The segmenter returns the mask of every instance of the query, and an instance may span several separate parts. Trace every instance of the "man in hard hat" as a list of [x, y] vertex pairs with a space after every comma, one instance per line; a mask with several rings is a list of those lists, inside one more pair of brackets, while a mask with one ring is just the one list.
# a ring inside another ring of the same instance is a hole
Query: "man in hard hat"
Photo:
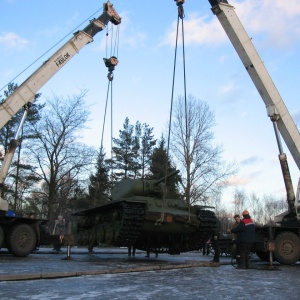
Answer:
[[254, 223], [251, 218], [248, 211], [244, 210], [242, 214], [243, 218], [238, 225], [238, 226], [232, 229], [228, 229], [230, 233], [237, 233], [237, 242], [240, 255], [240, 259], [238, 263], [237, 269], [248, 269], [249, 267], [249, 258], [251, 250], [252, 247], [255, 240], [255, 227]]

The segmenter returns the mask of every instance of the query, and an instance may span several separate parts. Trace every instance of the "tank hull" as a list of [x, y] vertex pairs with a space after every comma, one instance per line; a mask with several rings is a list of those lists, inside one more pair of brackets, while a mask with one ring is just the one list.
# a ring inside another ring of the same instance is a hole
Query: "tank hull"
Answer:
[[203, 245], [211, 236], [216, 223], [216, 218], [213, 212], [205, 207], [197, 206], [192, 206], [189, 210], [187, 206], [182, 200], [166, 199], [164, 203], [161, 199], [140, 196], [114, 201], [108, 204], [91, 209], [75, 213], [76, 220], [74, 228], [78, 245], [98, 245], [103, 244], [122, 247], [134, 246], [135, 248], [151, 252], [177, 254], [188, 251], [199, 250]]

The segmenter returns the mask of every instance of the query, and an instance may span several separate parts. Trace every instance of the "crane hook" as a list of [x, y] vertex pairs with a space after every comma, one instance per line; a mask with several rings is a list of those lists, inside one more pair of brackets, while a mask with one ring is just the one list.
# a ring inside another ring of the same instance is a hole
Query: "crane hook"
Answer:
[[185, 0], [173, 0], [176, 1], [176, 5], [178, 6], [178, 16], [182, 19], [185, 17], [184, 12], [183, 6], [182, 6], [185, 2]]
[[117, 57], [113, 56], [112, 57], [108, 59], [104, 58], [103, 59], [106, 66], [107, 67], [109, 72], [107, 76], [110, 82], [111, 80], [112, 82], [114, 75], [113, 77], [113, 72], [115, 68], [115, 67], [118, 63], [118, 61]]

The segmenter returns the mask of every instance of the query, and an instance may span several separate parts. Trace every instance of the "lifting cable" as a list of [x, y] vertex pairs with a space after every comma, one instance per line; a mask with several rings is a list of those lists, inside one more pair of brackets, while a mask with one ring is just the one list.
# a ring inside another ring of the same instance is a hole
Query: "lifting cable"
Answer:
[[[100, 155], [103, 155], [103, 140], [105, 128], [106, 117], [109, 97], [109, 93], [110, 95], [111, 113], [111, 128], [110, 132], [111, 150], [111, 157], [112, 159], [113, 131], [113, 86], [112, 84], [114, 76], [113, 72], [115, 68], [115, 67], [118, 63], [117, 54], [118, 56], [119, 36], [119, 24], [117, 27], [117, 32], [116, 34], [114, 46], [113, 45], [114, 34], [113, 33], [113, 25], [111, 28], [111, 39], [110, 43], [111, 45], [110, 58], [103, 58], [105, 65], [108, 69], [108, 76], [107, 74], [108, 82], [106, 98], [104, 114], [102, 130], [101, 142], [100, 151]], [[108, 29], [107, 27], [106, 38], [106, 57], [108, 57], [107, 50], [109, 32], [108, 34]]]
[[[189, 144], [188, 123], [187, 116], [187, 106], [186, 87], [186, 83], [185, 60], [185, 55], [184, 32], [184, 25], [183, 20], [185, 16], [183, 6], [185, 0], [175, 0], [178, 7], [178, 12], [177, 25], [176, 34], [175, 51], [174, 58], [173, 75], [172, 84], [171, 101], [169, 121], [168, 135], [167, 148], [167, 159], [165, 167], [165, 178], [163, 196], [163, 201], [161, 217], [161, 223], [164, 219], [164, 209], [165, 205], [166, 187], [166, 183], [167, 179], [166, 177], [168, 170], [168, 163], [170, 144], [171, 127], [172, 121], [172, 115], [174, 96], [175, 77], [176, 69], [177, 54], [178, 42], [179, 24], [181, 19], [181, 24], [183, 52], [183, 64], [184, 86], [185, 112], [186, 124], [186, 133], [187, 147], [186, 151], [188, 156], [190, 147]], [[190, 199], [187, 199], [188, 205], [188, 222], [190, 222]]]

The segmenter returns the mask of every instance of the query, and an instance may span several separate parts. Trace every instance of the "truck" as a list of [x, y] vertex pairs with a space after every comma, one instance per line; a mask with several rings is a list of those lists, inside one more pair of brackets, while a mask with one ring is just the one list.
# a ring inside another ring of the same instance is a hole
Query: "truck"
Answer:
[[[10, 143], [9, 149], [5, 155], [2, 164], [0, 172], [0, 189], [4, 188], [4, 183], [16, 149], [20, 132], [25, 120], [29, 106], [34, 101], [37, 91], [49, 80], [81, 50], [86, 45], [92, 42], [95, 35], [104, 29], [109, 22], [115, 25], [121, 24], [121, 19], [111, 3], [109, 1], [103, 4], [103, 13], [97, 18], [95, 18], [82, 30], [75, 32], [72, 38], [70, 39], [46, 61], [9, 96], [0, 105], [0, 129], [24, 106], [24, 113], [14, 139]], [[50, 236], [46, 234], [44, 230], [41, 230], [48, 220], [25, 218], [27, 217], [12, 216], [6, 215], [9, 209], [8, 202], [0, 197], [0, 248], [7, 248], [9, 252], [15, 256], [24, 257], [28, 255], [34, 250], [37, 245], [46, 245], [53, 244], [62, 238], [59, 236]], [[117, 63], [117, 59], [115, 57], [108, 59], [110, 70]], [[72, 236], [64, 236], [63, 242], [66, 244], [72, 243]]]
[[300, 258], [300, 201], [299, 197], [300, 181], [298, 183], [296, 197], [294, 191], [286, 155], [283, 151], [282, 147], [281, 138], [282, 137], [292, 156], [299, 170], [300, 168], [300, 134], [287, 108], [251, 40], [238, 17], [233, 6], [229, 4], [227, 0], [209, 0], [213, 14], [217, 17], [255, 86], [265, 104], [268, 116], [272, 122], [279, 151], [279, 159], [287, 196], [288, 211], [276, 217], [275, 221], [275, 225], [268, 225], [256, 228], [256, 240], [253, 250], [262, 260], [269, 261], [276, 260], [282, 264], [295, 264]]

